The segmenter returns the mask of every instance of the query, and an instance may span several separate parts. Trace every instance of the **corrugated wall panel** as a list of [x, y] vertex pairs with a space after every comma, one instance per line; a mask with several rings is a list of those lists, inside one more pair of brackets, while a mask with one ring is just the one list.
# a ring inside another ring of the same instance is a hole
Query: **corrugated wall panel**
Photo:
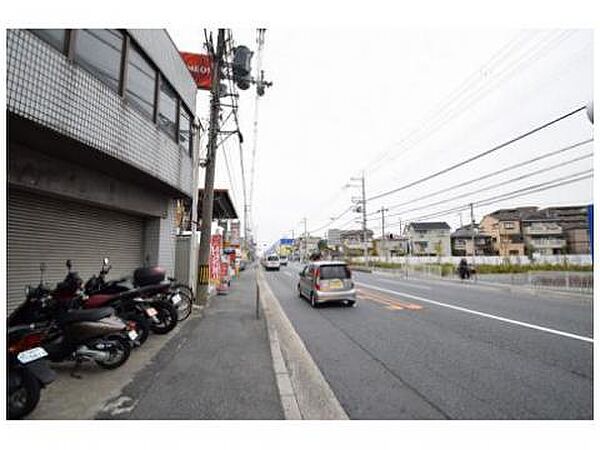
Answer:
[[74, 268], [85, 281], [92, 275], [98, 273], [103, 256], [110, 257], [112, 267], [110, 277], [118, 277], [131, 274], [134, 269], [142, 264], [144, 231], [145, 218], [74, 202], [59, 200], [53, 198], [21, 191], [11, 190], [8, 197], [8, 220], [7, 224], [8, 266], [7, 306], [9, 312], [22, 301], [25, 286], [29, 284], [37, 284], [40, 278], [39, 263], [46, 263], [47, 270], [45, 276], [46, 282], [53, 284], [63, 279], [66, 273], [65, 261], [70, 258], [73, 262]]

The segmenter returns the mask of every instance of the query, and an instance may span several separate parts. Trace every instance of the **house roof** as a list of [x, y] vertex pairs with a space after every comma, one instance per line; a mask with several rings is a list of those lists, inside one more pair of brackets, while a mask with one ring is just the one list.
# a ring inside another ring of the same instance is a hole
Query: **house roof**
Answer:
[[418, 231], [433, 230], [449, 230], [450, 226], [445, 222], [411, 222], [409, 226]]
[[536, 207], [518, 207], [520, 208], [506, 209], [501, 209], [493, 212], [489, 214], [499, 220], [520, 220], [525, 215], [533, 213], [539, 209]]
[[[472, 237], [472, 227], [470, 224], [459, 228], [454, 232], [451, 235], [452, 238], [468, 238]], [[482, 232], [480, 228], [476, 223], [475, 228], [477, 238], [478, 237], [488, 237], [491, 235], [483, 231]]]

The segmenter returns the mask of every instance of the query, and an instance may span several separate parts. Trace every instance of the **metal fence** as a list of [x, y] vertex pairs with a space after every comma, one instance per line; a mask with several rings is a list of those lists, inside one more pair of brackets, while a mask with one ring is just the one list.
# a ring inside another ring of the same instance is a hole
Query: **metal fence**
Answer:
[[[504, 274], [476, 274], [469, 280], [465, 280], [466, 283], [487, 283], [502, 284], [537, 289], [555, 290], [588, 294], [593, 294], [593, 272], [547, 271], [533, 271], [529, 272]], [[403, 279], [458, 279], [457, 271], [445, 272], [440, 265], [423, 265], [419, 266], [406, 265], [402, 267], [393, 269], [377, 268], [376, 272], [385, 273]]]

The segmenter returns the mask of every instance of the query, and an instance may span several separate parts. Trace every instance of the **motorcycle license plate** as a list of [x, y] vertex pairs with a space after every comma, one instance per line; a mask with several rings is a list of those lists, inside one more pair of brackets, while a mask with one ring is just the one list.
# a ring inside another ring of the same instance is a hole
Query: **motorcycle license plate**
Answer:
[[171, 297], [172, 304], [176, 305], [181, 302], [181, 298], [180, 294], [176, 294]]
[[157, 315], [157, 310], [151, 307], [145, 310], [146, 314], [150, 317], [153, 317]]
[[137, 339], [138, 335], [138, 334], [135, 330], [131, 330], [127, 332], [129, 333], [128, 334], [129, 338], [133, 341]]
[[17, 359], [23, 364], [26, 364], [31, 362], [42, 358], [48, 356], [48, 354], [43, 347], [36, 347], [31, 349], [21, 352], [17, 355]]

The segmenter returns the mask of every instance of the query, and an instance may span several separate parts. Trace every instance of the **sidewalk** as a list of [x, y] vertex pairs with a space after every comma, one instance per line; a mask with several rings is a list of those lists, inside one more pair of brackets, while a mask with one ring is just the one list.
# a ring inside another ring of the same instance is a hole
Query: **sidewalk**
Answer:
[[118, 396], [108, 401], [104, 411], [96, 416], [101, 419], [281, 419], [284, 417], [272, 361], [266, 323], [263, 315], [257, 320], [255, 314], [256, 289], [254, 268], [242, 272], [238, 278], [232, 281], [229, 294], [213, 297], [202, 318], [190, 318], [177, 336], [165, 345], [148, 366], [137, 374]]

